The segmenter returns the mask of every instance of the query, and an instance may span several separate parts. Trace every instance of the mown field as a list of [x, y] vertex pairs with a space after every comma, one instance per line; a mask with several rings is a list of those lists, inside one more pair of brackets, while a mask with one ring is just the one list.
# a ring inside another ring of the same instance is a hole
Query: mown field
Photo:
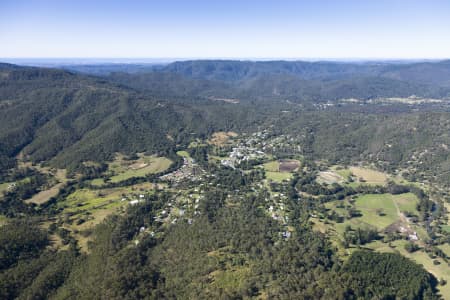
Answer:
[[349, 169], [352, 174], [361, 182], [361, 181], [367, 184], [378, 185], [382, 185], [386, 184], [388, 177], [385, 173], [374, 170], [368, 168], [358, 167], [350, 167]]
[[[361, 212], [362, 216], [354, 218], [358, 222], [369, 225], [375, 227], [379, 230], [381, 230], [385, 228], [391, 224], [399, 220], [399, 218], [394, 202], [393, 196], [389, 194], [383, 194], [379, 195], [364, 195], [356, 198], [355, 207], [357, 210]], [[382, 210], [379, 216], [377, 210]]]
[[58, 207], [63, 208], [66, 213], [77, 213], [85, 211], [91, 211], [97, 209], [109, 208], [119, 206], [123, 204], [122, 198], [126, 198], [128, 201], [138, 197], [137, 195], [144, 192], [151, 191], [154, 187], [152, 183], [143, 183], [125, 187], [112, 188], [93, 190], [86, 188], [77, 190], [71, 194], [63, 201], [58, 203]]
[[[350, 224], [353, 228], [362, 227], [373, 227], [380, 231], [392, 224], [401, 220], [400, 213], [406, 211], [413, 213], [417, 213], [416, 206], [418, 199], [413, 193], [405, 193], [397, 195], [387, 194], [368, 194], [357, 197], [354, 202], [353, 207], [361, 215], [344, 221], [343, 223], [338, 223], [334, 225], [339, 233], [342, 233], [345, 227]], [[333, 210], [342, 215], [345, 215], [348, 208], [353, 205], [346, 201], [334, 201], [326, 204], [327, 209]], [[337, 207], [342, 205], [343, 203], [345, 207]]]
[[272, 162], [268, 162], [264, 164], [263, 163], [264, 169], [268, 172], [279, 172], [279, 162], [277, 161], [270, 161]]
[[121, 155], [117, 155], [116, 159], [108, 164], [108, 169], [105, 178], [98, 178], [91, 180], [91, 184], [95, 186], [101, 186], [105, 184], [105, 180], [113, 183], [117, 183], [134, 177], [142, 177], [150, 174], [154, 174], [162, 172], [168, 169], [173, 162], [169, 159], [164, 157], [146, 156], [141, 154], [137, 159], [130, 160]]
[[388, 180], [393, 180], [393, 177], [385, 173], [365, 167], [353, 166], [347, 168], [339, 165], [334, 165], [329, 170], [320, 172], [318, 178], [319, 182], [323, 182], [328, 184], [337, 183], [344, 184], [353, 187], [364, 184], [371, 185], [385, 185]]
[[110, 178], [111, 182], [119, 182], [134, 177], [140, 177], [144, 176], [148, 174], [153, 174], [157, 173], [162, 172], [170, 167], [172, 161], [166, 158], [162, 157], [151, 157], [145, 159], [143, 164], [138, 162], [137, 161], [136, 165], [130, 167], [124, 170], [118, 174]]
[[290, 173], [275, 172], [267, 171], [266, 174], [266, 178], [277, 182], [281, 182], [285, 180], [289, 180], [292, 176], [292, 174]]

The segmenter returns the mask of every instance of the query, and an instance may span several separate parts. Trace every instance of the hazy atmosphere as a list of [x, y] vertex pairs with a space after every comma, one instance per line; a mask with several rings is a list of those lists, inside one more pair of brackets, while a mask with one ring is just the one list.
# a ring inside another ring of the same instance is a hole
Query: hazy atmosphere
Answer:
[[450, 2], [445, 0], [422, 1], [418, 0], [390, 0], [368, 1], [355, 0], [281, 1], [235, 1], [185, 1], [179, 0], [157, 1], [111, 1], [2, 0], [0, 4], [0, 57], [6, 58], [21, 57], [41, 57], [182, 58], [338, 58], [446, 58], [450, 52], [450, 41], [447, 30], [450, 26]]

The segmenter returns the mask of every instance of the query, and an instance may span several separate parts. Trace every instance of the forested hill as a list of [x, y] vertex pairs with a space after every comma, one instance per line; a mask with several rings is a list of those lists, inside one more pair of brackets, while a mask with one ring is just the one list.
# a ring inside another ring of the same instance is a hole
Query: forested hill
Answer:
[[390, 78], [419, 83], [429, 84], [450, 87], [450, 60], [446, 60], [436, 63], [421, 63], [409, 64], [397, 66], [387, 66], [383, 71], [383, 76]]
[[236, 81], [252, 79], [257, 78], [263, 75], [271, 75], [275, 74], [282, 75], [293, 75], [303, 79], [335, 78], [340, 78], [353, 75], [366, 76], [375, 75], [379, 73], [380, 67], [378, 64], [355, 64], [347, 63], [325, 62], [287, 61], [256, 61], [218, 60], [196, 60], [192, 61], [182, 61], [171, 63], [161, 70], [181, 74], [189, 77], [215, 80]]
[[181, 74], [189, 77], [196, 78], [216, 80], [235, 81], [246, 80], [266, 75], [271, 75], [275, 74], [284, 75], [292, 75], [306, 80], [315, 79], [339, 79], [361, 77], [384, 77], [404, 81], [408, 81], [446, 86], [450, 86], [450, 61], [412, 63], [378, 62], [357, 62], [349, 63], [335, 62], [275, 61], [246, 61], [224, 60], [196, 60], [192, 61], [182, 61], [172, 63], [161, 69], [164, 71]]
[[[379, 157], [383, 152], [390, 169], [409, 161], [415, 154], [425, 151], [433, 156], [429, 166], [439, 168], [439, 174], [447, 174], [448, 164], [447, 149], [435, 145], [450, 145], [447, 133], [450, 129], [448, 122], [435, 122], [448, 118], [438, 105], [431, 114], [427, 107], [404, 104], [354, 105], [340, 106], [339, 102], [329, 108], [331, 112], [325, 115], [317, 103], [347, 98], [406, 97], [413, 95], [445, 97], [446, 88], [381, 77], [366, 77], [355, 74], [354, 78], [325, 80], [307, 80], [294, 75], [269, 75], [236, 82], [193, 78], [168, 69], [184, 63], [176, 63], [156, 72], [130, 74], [122, 72], [100, 77], [61, 70], [18, 66], [6, 64], [0, 65], [0, 163], [3, 170], [13, 167], [17, 154], [35, 162], [44, 161], [59, 167], [77, 167], [82, 161], [92, 160], [100, 162], [111, 159], [116, 152], [127, 154], [143, 152], [168, 156], [179, 148], [185, 147], [195, 138], [206, 138], [217, 131], [251, 132], [256, 129], [269, 128], [275, 124], [277, 131], [296, 134], [303, 144], [303, 149], [320, 158], [347, 161], [359, 158]], [[384, 147], [406, 135], [410, 136], [402, 149]], [[355, 69], [379, 68], [374, 65], [360, 66], [354, 65]], [[230, 62], [233, 66], [253, 63]], [[315, 120], [322, 120], [326, 115], [326, 121], [319, 124]], [[198, 65], [215, 64], [201, 61]], [[283, 67], [292, 63], [279, 62]], [[436, 64], [444, 68], [445, 62]], [[229, 62], [219, 62], [222, 67]], [[263, 67], [273, 63], [261, 63]], [[414, 115], [404, 114], [413, 111]]]
[[220, 98], [237, 98], [243, 100], [288, 100], [293, 102], [318, 101], [326, 102], [345, 98], [370, 99], [382, 97], [408, 97], [413, 95], [421, 97], [438, 98], [450, 98], [450, 61], [418, 62], [394, 62], [390, 61], [348, 62], [321, 61], [317, 62], [297, 61], [251, 61], [229, 60], [193, 60], [191, 61], [180, 61], [168, 64], [122, 64], [70, 65], [60, 66], [65, 69], [80, 73], [102, 76], [117, 83], [142, 91], [166, 95], [170, 93], [182, 97], [202, 96]]
[[195, 135], [202, 137], [218, 130], [232, 129], [240, 124], [232, 121], [238, 118], [251, 121], [252, 117], [245, 115], [246, 111], [238, 110], [232, 106], [199, 99], [195, 105], [189, 105], [190, 99], [176, 100], [169, 92], [161, 96], [142, 95], [132, 90], [101, 79], [54, 69], [19, 67], [4, 64], [0, 68], [0, 148], [0, 154], [3, 167], [11, 166], [14, 157], [21, 152], [34, 161], [53, 161], [56, 165], [66, 166], [88, 160], [107, 160], [116, 152], [132, 153], [144, 151], [166, 153], [173, 150], [177, 144], [184, 144]]
[[450, 95], [450, 89], [428, 85], [408, 82], [382, 77], [360, 77], [331, 80], [306, 80], [293, 75], [279, 74], [269, 74], [236, 82], [192, 78], [178, 73], [162, 72], [140, 73], [130, 74], [121, 72], [108, 75], [107, 79], [117, 83], [134, 89], [138, 91], [149, 92], [158, 95], [166, 95], [171, 94], [180, 97], [204, 97], [212, 99], [235, 99], [243, 102], [254, 101], [289, 101], [297, 103], [314, 103], [353, 98], [366, 100], [387, 97], [409, 97], [413, 95], [421, 97], [444, 98]]
[[[146, 91], [150, 90], [162, 92], [172, 91], [178, 95], [190, 96], [197, 95], [220, 98], [237, 98], [243, 100], [287, 100], [298, 103], [311, 101], [316, 102], [323, 102], [349, 98], [364, 99], [370, 99], [388, 97], [404, 97], [415, 96], [433, 98], [448, 98], [450, 94], [450, 65], [449, 61], [414, 63], [349, 63], [327, 62], [279, 61], [265, 61], [198, 60], [174, 62], [163, 67], [144, 70], [143, 66], [124, 73], [125, 67], [117, 66], [117, 72], [112, 72], [108, 78], [114, 81], [136, 89]], [[110, 65], [107, 70], [112, 70]]]

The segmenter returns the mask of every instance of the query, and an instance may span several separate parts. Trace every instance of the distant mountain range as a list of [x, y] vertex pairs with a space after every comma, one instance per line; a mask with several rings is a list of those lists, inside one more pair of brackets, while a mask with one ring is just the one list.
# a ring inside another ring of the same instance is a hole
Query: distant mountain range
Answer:
[[[184, 61], [169, 64], [165, 66], [153, 67], [142, 72], [142, 67], [136, 68], [129, 72], [123, 70], [124, 66], [117, 66], [116, 72], [112, 72], [107, 76], [114, 81], [139, 90], [151, 91], [159, 93], [171, 91], [178, 95], [187, 96], [231, 97], [243, 100], [288, 100], [299, 103], [307, 101], [327, 101], [346, 98], [368, 99], [382, 97], [408, 97], [413, 95], [421, 97], [446, 98], [450, 97], [450, 61], [403, 64], [377, 63], [353, 63], [285, 61], [265, 61], [261, 62], [241, 61]], [[112, 71], [111, 66], [105, 69]], [[83, 71], [78, 67], [77, 71]]]
[[127, 64], [110, 64], [106, 63], [98, 64], [67, 64], [61, 65], [62, 68], [78, 72], [104, 75], [115, 72], [126, 72], [131, 73], [155, 71], [170, 72], [197, 79], [228, 81], [241, 81], [269, 75], [292, 75], [307, 80], [315, 79], [328, 80], [351, 78], [356, 76], [373, 77], [382, 77], [424, 84], [434, 84], [446, 87], [450, 86], [450, 60], [417, 62], [392, 62], [386, 61], [352, 62], [331, 62], [327, 61], [319, 62], [295, 61], [249, 61], [227, 60], [192, 60], [190, 61], [179, 61], [167, 64], [160, 63], [146, 64], [133, 63]]

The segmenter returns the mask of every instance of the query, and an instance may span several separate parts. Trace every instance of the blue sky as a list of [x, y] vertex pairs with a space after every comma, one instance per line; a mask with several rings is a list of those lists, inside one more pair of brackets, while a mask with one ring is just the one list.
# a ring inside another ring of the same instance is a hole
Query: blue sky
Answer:
[[225, 0], [193, 1], [169, 0], [159, 1], [125, 0], [119, 1], [69, 0], [0, 0], [0, 57], [6, 58], [35, 57], [96, 57], [162, 58], [166, 57], [185, 58], [389, 58], [450, 58], [450, 0], [339, 0], [282, 1]]

